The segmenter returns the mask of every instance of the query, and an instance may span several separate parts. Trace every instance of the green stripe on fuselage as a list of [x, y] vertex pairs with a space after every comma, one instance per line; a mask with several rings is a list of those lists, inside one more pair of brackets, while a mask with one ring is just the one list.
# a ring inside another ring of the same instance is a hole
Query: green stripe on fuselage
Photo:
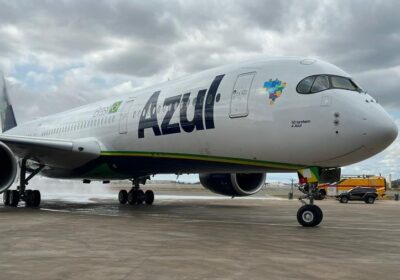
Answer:
[[182, 159], [204, 161], [235, 164], [241, 165], [263, 167], [267, 167], [281, 169], [296, 170], [307, 167], [303, 165], [290, 164], [255, 160], [235, 158], [203, 155], [187, 154], [156, 152], [130, 151], [102, 151], [101, 154], [103, 156], [117, 156], [138, 157], [161, 158], [178, 159]]

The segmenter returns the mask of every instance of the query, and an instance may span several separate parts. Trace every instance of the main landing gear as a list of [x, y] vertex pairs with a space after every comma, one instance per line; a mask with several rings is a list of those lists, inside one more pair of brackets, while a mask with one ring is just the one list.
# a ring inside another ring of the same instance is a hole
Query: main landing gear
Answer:
[[120, 190], [118, 197], [120, 204], [124, 204], [128, 203], [130, 205], [139, 205], [144, 203], [148, 205], [149, 205], [153, 204], [154, 200], [154, 194], [152, 190], [148, 190], [145, 192], [140, 188], [140, 184], [145, 184], [148, 177], [143, 177], [145, 178], [134, 179], [130, 180], [132, 181], [132, 187], [130, 191], [128, 192], [125, 190]]
[[[20, 201], [25, 201], [25, 207], [39, 207], [41, 200], [41, 195], [39, 190], [34, 190], [26, 189], [26, 185], [28, 185], [29, 180], [39, 173], [44, 167], [44, 165], [40, 165], [37, 169], [28, 169], [26, 165], [26, 159], [22, 159], [21, 166], [20, 183], [16, 190], [9, 190], [5, 191], [3, 195], [3, 199], [4, 205], [8, 206], [17, 207]], [[31, 173], [27, 178], [26, 175], [27, 171]]]
[[[310, 184], [306, 184], [303, 186], [299, 186], [299, 190], [306, 194], [298, 199], [304, 204], [299, 209], [297, 213], [297, 219], [300, 224], [305, 227], [312, 227], [316, 226], [321, 223], [323, 217], [323, 213], [321, 209], [316, 205], [314, 205], [314, 199], [319, 195], [316, 188], [318, 183], [314, 183]], [[309, 203], [304, 202], [308, 198]]]

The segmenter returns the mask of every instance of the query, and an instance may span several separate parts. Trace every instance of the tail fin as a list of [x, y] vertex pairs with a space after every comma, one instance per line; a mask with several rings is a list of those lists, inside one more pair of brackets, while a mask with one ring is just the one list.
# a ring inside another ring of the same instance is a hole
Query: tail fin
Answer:
[[3, 75], [1, 75], [0, 80], [0, 116], [1, 122], [2, 132], [4, 132], [8, 130], [17, 126], [17, 124], [12, 106], [10, 102], [7, 90], [6, 83], [5, 79]]

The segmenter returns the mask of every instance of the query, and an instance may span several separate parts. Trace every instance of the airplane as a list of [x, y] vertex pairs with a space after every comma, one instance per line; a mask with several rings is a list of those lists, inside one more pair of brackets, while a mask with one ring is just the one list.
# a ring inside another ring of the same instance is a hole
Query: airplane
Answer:
[[[308, 191], [297, 213], [297, 220], [302, 226], [312, 227], [321, 223], [323, 216], [322, 210], [314, 204], [315, 187], [318, 182], [333, 182], [339, 180], [341, 167], [364, 160], [382, 151], [394, 141], [398, 133], [398, 128], [379, 103], [362, 89], [350, 75], [336, 66], [317, 58], [264, 58], [222, 66], [139, 90], [125, 96], [105, 100], [17, 125], [12, 105], [9, 98], [4, 77], [2, 81], [0, 103], [2, 131], [0, 135], [0, 189], [5, 206], [16, 207], [23, 200], [27, 207], [40, 207], [41, 195], [38, 190], [27, 189], [28, 181], [38, 174], [52, 178], [81, 180], [85, 183], [95, 180], [132, 180], [132, 189], [119, 191], [118, 199], [121, 204], [153, 204], [155, 194], [150, 189], [144, 193], [140, 186], [153, 174], [199, 174], [200, 183], [210, 191], [231, 197], [252, 195], [261, 190], [265, 183], [267, 173], [284, 172], [297, 172], [301, 184], [307, 187]], [[16, 190], [9, 189], [16, 178], [20, 169], [19, 183]]]

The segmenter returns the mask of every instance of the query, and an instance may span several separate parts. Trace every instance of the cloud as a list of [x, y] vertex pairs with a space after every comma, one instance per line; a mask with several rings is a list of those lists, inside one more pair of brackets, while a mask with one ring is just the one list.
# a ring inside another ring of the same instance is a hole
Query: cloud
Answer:
[[316, 48], [319, 53], [326, 52], [327, 57], [351, 71], [362, 71], [397, 66], [400, 62], [400, 54], [397, 50], [400, 43], [400, 35], [399, 31], [400, 19], [397, 15], [398, 5], [396, 1], [347, 1], [339, 0], [329, 4], [322, 15], [325, 19], [319, 28], [324, 40], [317, 40]]
[[367, 71], [354, 75], [356, 79], [361, 85], [370, 94], [376, 98], [379, 103], [388, 108], [392, 108], [399, 109], [400, 107], [399, 89], [400, 73], [400, 65], [395, 67], [389, 68]]
[[[400, 18], [396, 14], [399, 5], [397, 1], [318, 1], [308, 0], [299, 2], [291, 0], [279, 1], [268, 0], [232, 1], [112, 1], [108, 0], [98, 1], [20, 1], [16, 2], [0, 0], [0, 66], [10, 77], [19, 81], [26, 92], [30, 89], [39, 94], [64, 95], [85, 95], [84, 100], [93, 100], [119, 84], [130, 82], [136, 88], [228, 63], [263, 55], [296, 55], [315, 56], [329, 61], [349, 71], [385, 106], [400, 108], [399, 101], [394, 96], [399, 78], [400, 55], [396, 47], [400, 45]], [[96, 80], [104, 82], [102, 91], [92, 83]], [[72, 76], [85, 73], [85, 78]], [[21, 71], [29, 65], [31, 71]], [[65, 103], [66, 108], [77, 103]]]
[[91, 54], [88, 59], [91, 65], [101, 71], [112, 73], [117, 73], [139, 77], [144, 77], [153, 75], [167, 68], [170, 64], [168, 52], [164, 48], [156, 46], [143, 44], [119, 43], [116, 47], [110, 49]]
[[[400, 163], [399, 159], [400, 149], [400, 134], [395, 141], [387, 149], [380, 153], [366, 160], [343, 168], [343, 174], [367, 174], [377, 175], [381, 174], [383, 176], [388, 177], [389, 174], [391, 174], [393, 179], [397, 179], [400, 178]], [[400, 132], [400, 118], [397, 118], [395, 121]]]
[[[400, 136], [398, 136], [394, 143], [384, 152], [383, 158], [378, 162], [383, 166], [384, 166], [386, 172], [390, 174], [394, 174], [396, 178], [400, 178], [400, 163], [399, 159], [400, 151]], [[400, 120], [399, 118], [396, 122], [396, 123], [400, 131]]]
[[[4, 71], [11, 84], [11, 93], [18, 121], [23, 121], [54, 113], [113, 96], [131, 93], [140, 88], [212, 67], [260, 56], [315, 56], [337, 65], [350, 73], [384, 106], [397, 114], [400, 109], [398, 94], [400, 75], [400, 18], [397, 14], [400, 7], [399, 1], [347, 0], [308, 0], [302, 1], [286, 0], [282, 1], [264, 0], [213, 1], [209, 0], [143, 1], [102, 0], [92, 1], [14, 1], [0, 0], [0, 69]], [[356, 171], [389, 170], [391, 165], [399, 168], [394, 162], [399, 145], [398, 139], [396, 144], [379, 156], [349, 169]]]

